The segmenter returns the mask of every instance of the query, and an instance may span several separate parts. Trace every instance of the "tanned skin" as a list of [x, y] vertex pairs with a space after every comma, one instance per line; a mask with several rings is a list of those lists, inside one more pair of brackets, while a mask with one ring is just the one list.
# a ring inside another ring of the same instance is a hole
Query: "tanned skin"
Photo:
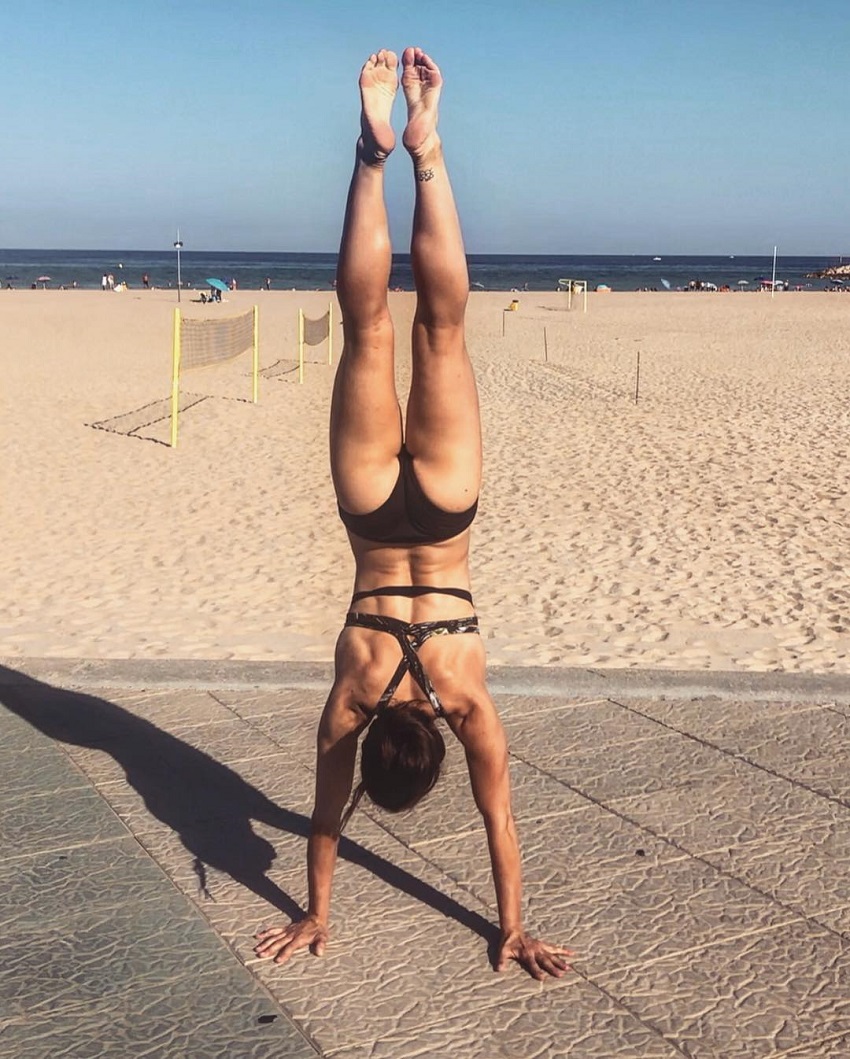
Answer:
[[[401, 81], [409, 117], [402, 141], [413, 163], [415, 195], [411, 257], [418, 298], [412, 334], [412, 381], [403, 428], [395, 384], [393, 327], [387, 300], [391, 251], [383, 189], [384, 166], [396, 143], [390, 120], [398, 83], [398, 58], [386, 49], [370, 56], [360, 74], [361, 124], [340, 249], [337, 290], [343, 314], [344, 348], [337, 373], [331, 409], [330, 446], [332, 478], [340, 505], [353, 515], [373, 512], [389, 497], [399, 472], [398, 454], [404, 441], [423, 490], [432, 502], [447, 511], [466, 511], [478, 496], [481, 482], [481, 432], [476, 384], [465, 344], [464, 321], [469, 285], [464, 245], [436, 122], [443, 79], [437, 64], [418, 47], [403, 52]], [[497, 900], [501, 935], [495, 965], [501, 971], [514, 960], [536, 979], [563, 976], [573, 951], [535, 939], [524, 930], [521, 917], [521, 860], [511, 804], [507, 745], [504, 730], [486, 686], [484, 650], [480, 635], [435, 636], [422, 646], [420, 657], [443, 704], [448, 725], [464, 747], [473, 794], [485, 826]], [[309, 906], [305, 919], [259, 932], [255, 952], [282, 965], [304, 947], [320, 957], [328, 945], [331, 893], [341, 818], [352, 790], [358, 735], [367, 727], [376, 704], [399, 660], [399, 645], [386, 633], [350, 626], [337, 641], [334, 682], [318, 728], [316, 794], [308, 852]], [[355, 592], [392, 584], [469, 588], [469, 529], [444, 542], [411, 546], [381, 545], [348, 533], [356, 565]], [[358, 610], [417, 622], [470, 616], [473, 607], [462, 599], [431, 594], [412, 598], [385, 596], [361, 600]], [[396, 692], [398, 702], [423, 697], [408, 674]]]

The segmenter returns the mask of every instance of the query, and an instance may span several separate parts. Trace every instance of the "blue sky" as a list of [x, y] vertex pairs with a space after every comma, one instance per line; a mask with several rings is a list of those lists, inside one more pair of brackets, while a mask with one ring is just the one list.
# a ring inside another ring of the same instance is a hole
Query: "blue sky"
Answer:
[[[845, 94], [850, 38], [850, 0], [431, 0], [427, 3], [317, 0], [206, 0], [202, 2], [43, 0], [4, 6], [0, 55], [4, 175], [0, 212], [0, 247], [153, 249], [170, 247], [178, 223], [187, 249], [335, 251], [358, 126], [357, 73], [370, 50], [419, 43], [439, 62], [446, 78], [441, 128], [470, 253], [772, 253], [850, 254], [846, 184], [850, 166], [850, 113]], [[411, 200], [410, 170], [401, 148], [387, 169], [387, 197], [396, 249], [406, 250]], [[397, 106], [396, 127], [403, 128], [403, 106]]]

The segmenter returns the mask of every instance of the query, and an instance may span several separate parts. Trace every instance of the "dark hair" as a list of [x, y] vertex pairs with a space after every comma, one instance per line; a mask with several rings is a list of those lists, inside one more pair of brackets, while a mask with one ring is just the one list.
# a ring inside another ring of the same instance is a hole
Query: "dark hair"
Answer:
[[377, 805], [391, 812], [397, 812], [413, 807], [432, 789], [438, 780], [445, 755], [445, 745], [430, 705], [421, 699], [392, 704], [378, 711], [370, 725], [361, 747], [361, 780], [342, 819], [340, 833], [345, 826], [364, 793]]

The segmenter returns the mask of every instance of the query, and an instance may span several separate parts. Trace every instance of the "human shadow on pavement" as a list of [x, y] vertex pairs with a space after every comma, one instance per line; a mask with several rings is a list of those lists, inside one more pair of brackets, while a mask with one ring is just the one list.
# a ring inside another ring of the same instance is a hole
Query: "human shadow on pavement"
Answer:
[[[277, 805], [230, 768], [137, 715], [106, 699], [56, 687], [0, 665], [0, 703], [51, 739], [108, 753], [123, 768], [128, 784], [138, 792], [150, 813], [177, 833], [193, 860], [201, 889], [205, 892], [205, 866], [222, 871], [291, 918], [301, 918], [305, 911], [266, 874], [276, 856], [273, 845], [253, 831], [252, 820], [307, 839], [310, 828], [309, 817]], [[492, 953], [499, 932], [493, 923], [393, 863], [343, 835], [338, 856], [364, 868], [392, 886], [454, 920], [486, 940]]]

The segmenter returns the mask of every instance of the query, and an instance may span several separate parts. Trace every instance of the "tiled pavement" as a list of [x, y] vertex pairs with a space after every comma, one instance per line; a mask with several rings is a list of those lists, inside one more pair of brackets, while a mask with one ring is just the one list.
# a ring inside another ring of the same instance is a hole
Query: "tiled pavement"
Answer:
[[323, 667], [30, 662], [0, 666], [0, 1058], [75, 1057], [334, 1057], [338, 1059], [523, 1059], [568, 1056], [582, 1059], [850, 1058], [850, 679], [496, 670], [492, 681], [511, 742], [515, 806], [524, 850], [527, 924], [536, 931], [579, 950], [573, 975], [539, 985], [517, 970], [497, 976], [487, 964], [495, 917], [486, 846], [457, 744], [449, 746], [447, 775], [426, 804], [407, 816], [358, 809], [342, 848], [335, 886], [333, 943], [322, 960], [303, 955], [283, 969], [253, 959], [251, 933], [296, 911], [305, 901], [304, 854], [312, 790], [313, 730], [329, 675]]

